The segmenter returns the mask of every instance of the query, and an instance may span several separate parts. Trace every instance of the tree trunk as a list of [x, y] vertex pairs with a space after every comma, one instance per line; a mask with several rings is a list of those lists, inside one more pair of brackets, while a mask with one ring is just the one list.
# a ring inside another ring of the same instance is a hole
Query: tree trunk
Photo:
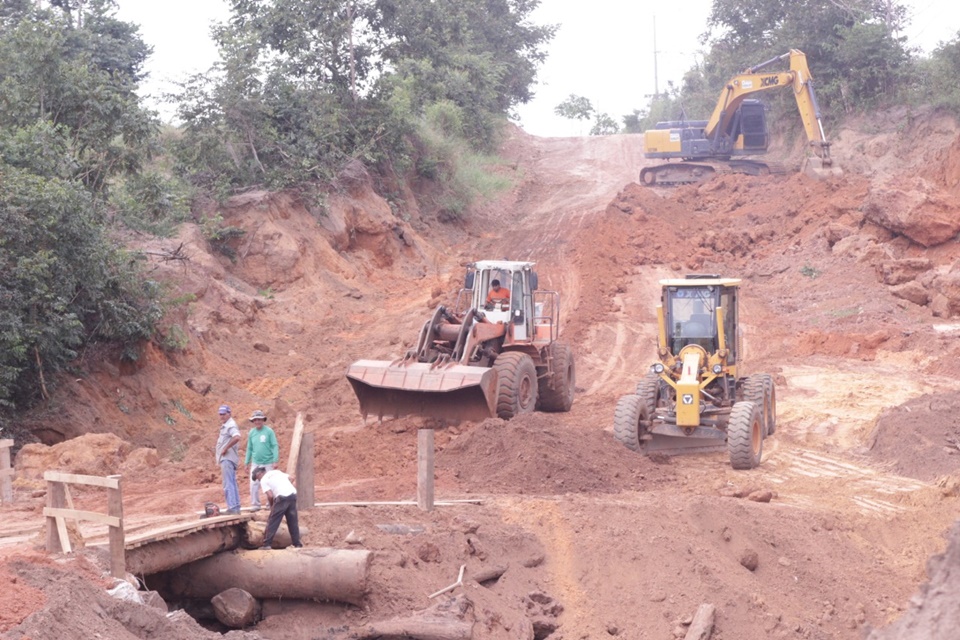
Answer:
[[126, 551], [126, 570], [135, 575], [149, 575], [173, 569], [223, 551], [236, 549], [240, 543], [240, 527], [232, 526], [220, 528], [198, 531], [187, 536], [153, 543]]

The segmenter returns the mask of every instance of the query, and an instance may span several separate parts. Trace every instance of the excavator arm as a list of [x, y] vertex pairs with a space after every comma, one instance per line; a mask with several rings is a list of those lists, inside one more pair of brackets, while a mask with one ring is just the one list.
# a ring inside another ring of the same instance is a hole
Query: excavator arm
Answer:
[[[744, 99], [757, 92], [790, 87], [793, 91], [808, 140], [823, 165], [831, 165], [829, 144], [823, 129], [821, 113], [813, 85], [813, 80], [806, 62], [806, 54], [793, 48], [787, 53], [747, 69], [730, 80], [724, 89], [713, 112], [704, 129], [705, 137], [713, 142], [718, 152], [731, 143], [726, 138], [731, 122]], [[789, 71], [763, 73], [762, 69], [788, 58], [790, 62]]]

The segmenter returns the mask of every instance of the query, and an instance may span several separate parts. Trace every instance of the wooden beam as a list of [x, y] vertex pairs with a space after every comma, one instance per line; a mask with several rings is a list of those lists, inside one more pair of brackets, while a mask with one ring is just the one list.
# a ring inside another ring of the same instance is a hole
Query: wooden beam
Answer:
[[14, 474], [11, 463], [10, 449], [14, 441], [10, 439], [0, 440], [0, 499], [5, 504], [9, 504], [13, 502], [12, 478]]
[[[54, 516], [46, 516], [46, 550], [51, 553], [59, 553], [65, 551], [60, 541], [59, 529], [63, 521]], [[62, 483], [47, 480], [47, 484], [46, 507], [53, 509], [61, 509], [66, 507], [66, 502], [64, 494], [64, 486]]]
[[108, 489], [108, 510], [109, 516], [117, 519], [117, 524], [109, 527], [109, 545], [111, 560], [111, 575], [116, 578], [124, 579], [126, 575], [125, 546], [125, 533], [123, 527], [123, 510], [121, 480], [121, 476], [115, 475], [108, 478], [116, 481], [117, 487]]
[[157, 530], [130, 537], [125, 540], [125, 547], [129, 550], [163, 540], [184, 536], [198, 531], [241, 524], [253, 518], [252, 514], [244, 514], [240, 515], [226, 515], [170, 525]]
[[302, 510], [312, 508], [315, 503], [314, 444], [314, 433], [303, 433], [295, 476], [297, 483], [297, 509]]
[[103, 477], [65, 473], [56, 471], [44, 471], [44, 479], [49, 482], [80, 484], [104, 487], [110, 489], [117, 489], [120, 485], [118, 476]]
[[63, 553], [72, 553], [72, 549], [69, 538], [69, 534], [66, 525], [65, 519], [62, 517], [56, 517], [55, 519], [58, 536], [58, 541]]
[[420, 509], [426, 511], [432, 511], [434, 507], [434, 431], [430, 429], [418, 429], [418, 441], [417, 458], [418, 466], [417, 489], [417, 502]]
[[288, 458], [288, 462], [286, 470], [287, 474], [295, 477], [297, 460], [298, 460], [304, 428], [302, 413], [298, 413], [296, 417], [294, 431]]
[[[315, 503], [314, 507], [339, 507], [348, 506], [357, 507], [380, 506], [417, 506], [419, 502], [411, 500], [405, 501], [367, 501], [345, 502], [335, 502]], [[434, 506], [450, 506], [460, 504], [483, 504], [483, 499], [457, 499], [453, 500], [442, 500], [434, 502]]]
[[43, 509], [43, 515], [50, 517], [65, 518], [73, 520], [84, 520], [96, 522], [110, 526], [120, 526], [121, 522], [119, 518], [100, 513], [66, 508], [55, 508], [47, 507]]

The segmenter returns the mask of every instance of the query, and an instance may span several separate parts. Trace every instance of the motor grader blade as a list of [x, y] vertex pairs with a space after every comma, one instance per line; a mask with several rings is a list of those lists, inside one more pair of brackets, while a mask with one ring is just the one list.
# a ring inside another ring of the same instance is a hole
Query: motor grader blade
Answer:
[[360, 360], [349, 366], [347, 376], [359, 401], [362, 416], [373, 415], [379, 417], [425, 416], [456, 421], [463, 420], [479, 421], [496, 415], [497, 375], [493, 368], [475, 367], [453, 364], [438, 365], [415, 362]]
[[655, 423], [649, 433], [645, 434], [644, 439], [641, 443], [641, 448], [644, 454], [678, 455], [723, 452], [727, 451], [726, 435], [723, 431], [710, 427], [697, 427], [691, 430], [689, 435], [681, 428], [671, 424]]

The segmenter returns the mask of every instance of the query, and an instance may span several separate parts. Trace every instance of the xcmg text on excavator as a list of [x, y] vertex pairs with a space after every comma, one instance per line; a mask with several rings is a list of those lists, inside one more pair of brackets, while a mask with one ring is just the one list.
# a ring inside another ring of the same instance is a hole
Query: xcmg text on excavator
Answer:
[[683, 279], [661, 280], [661, 303], [657, 308], [658, 325], [657, 360], [633, 393], [619, 398], [614, 417], [614, 437], [631, 450], [645, 453], [677, 454], [727, 450], [734, 469], [751, 469], [760, 463], [764, 438], [776, 430], [776, 394], [774, 380], [769, 374], [744, 375], [738, 302], [741, 280], [713, 275], [691, 275]]
[[[481, 261], [468, 265], [464, 288], [460, 291], [454, 310], [439, 305], [422, 327], [415, 346], [402, 357], [392, 361], [361, 360], [350, 365], [346, 374], [358, 399], [362, 415], [393, 416], [417, 415], [452, 420], [479, 420], [495, 416], [506, 419], [537, 409], [545, 411], [569, 411], [573, 402], [575, 382], [574, 356], [569, 346], [558, 341], [560, 297], [558, 292], [538, 289], [538, 278], [532, 261]], [[502, 285], [497, 292], [491, 290], [495, 280]]]
[[[798, 50], [791, 51], [749, 68], [727, 81], [709, 120], [689, 120], [658, 122], [654, 129], [644, 131], [644, 156], [653, 159], [681, 159], [683, 162], [669, 162], [643, 168], [640, 174], [640, 182], [651, 187], [704, 181], [719, 172], [732, 172], [759, 175], [783, 171], [777, 166], [743, 156], [759, 155], [767, 152], [770, 138], [764, 103], [748, 97], [759, 92], [777, 89], [792, 89], [812, 155], [806, 158], [804, 172], [819, 178], [842, 173], [830, 157], [830, 144], [824, 132], [821, 113], [804, 53]], [[768, 67], [789, 58], [789, 70], [776, 72], [762, 71]]]

